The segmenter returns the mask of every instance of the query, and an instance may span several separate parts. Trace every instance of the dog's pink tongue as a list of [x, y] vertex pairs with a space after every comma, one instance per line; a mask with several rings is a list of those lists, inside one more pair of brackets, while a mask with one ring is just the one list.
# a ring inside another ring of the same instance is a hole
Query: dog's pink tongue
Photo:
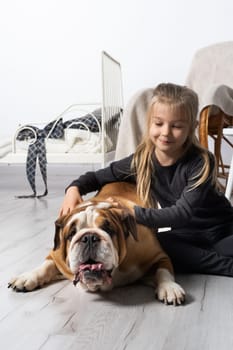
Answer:
[[98, 263], [94, 264], [81, 264], [79, 267], [78, 273], [75, 276], [73, 283], [75, 286], [82, 278], [83, 272], [87, 270], [92, 271], [101, 271], [102, 276], [103, 280], [109, 284], [113, 283], [112, 282], [112, 278], [110, 272], [107, 272], [104, 268], [102, 263]]
[[101, 263], [98, 263], [94, 264], [81, 264], [79, 267], [79, 272], [86, 270], [90, 270], [92, 271], [96, 270], [98, 271], [103, 269], [103, 264]]

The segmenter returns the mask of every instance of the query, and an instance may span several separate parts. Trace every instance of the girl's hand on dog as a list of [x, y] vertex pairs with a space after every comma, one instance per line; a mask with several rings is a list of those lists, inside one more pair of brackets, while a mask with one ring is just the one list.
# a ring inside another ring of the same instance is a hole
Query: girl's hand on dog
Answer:
[[59, 217], [69, 214], [76, 206], [78, 204], [82, 202], [83, 202], [83, 200], [80, 194], [78, 187], [74, 186], [70, 186], [66, 192], [62, 205], [59, 212]]
[[115, 209], [120, 209], [128, 211], [132, 216], [135, 216], [134, 208], [133, 206], [131, 207], [127, 206], [127, 207], [124, 205], [119, 201], [112, 197], [108, 197], [107, 200], [107, 201], [111, 203], [112, 207], [117, 208]]

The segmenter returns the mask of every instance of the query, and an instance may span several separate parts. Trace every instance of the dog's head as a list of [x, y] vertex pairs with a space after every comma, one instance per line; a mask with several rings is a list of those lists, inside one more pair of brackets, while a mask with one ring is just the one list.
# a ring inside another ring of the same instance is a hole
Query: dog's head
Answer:
[[75, 285], [79, 282], [90, 291], [103, 290], [110, 289], [112, 281], [111, 277], [114, 269], [118, 267], [125, 257], [127, 252], [126, 241], [130, 235], [133, 239], [137, 240], [136, 223], [134, 218], [125, 207], [120, 209], [114, 208], [110, 202], [98, 202], [93, 201], [87, 202], [80, 205], [70, 214], [61, 218], [56, 221], [56, 229], [53, 253], [53, 258], [56, 260], [59, 251], [59, 257], [63, 262], [63, 267], [62, 269], [56, 261], [55, 262], [62, 273], [68, 266], [73, 276], [73, 282]]

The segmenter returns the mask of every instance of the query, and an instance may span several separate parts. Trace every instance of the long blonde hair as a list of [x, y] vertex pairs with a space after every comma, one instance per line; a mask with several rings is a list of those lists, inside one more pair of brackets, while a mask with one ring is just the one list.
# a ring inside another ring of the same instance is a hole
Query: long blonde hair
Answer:
[[[150, 194], [150, 190], [153, 167], [153, 155], [155, 151], [155, 146], [152, 142], [149, 136], [149, 132], [151, 124], [151, 120], [153, 108], [156, 103], [168, 104], [172, 109], [177, 109], [186, 116], [190, 125], [188, 136], [183, 146], [185, 154], [189, 150], [191, 146], [195, 146], [198, 150], [203, 158], [203, 166], [198, 174], [192, 179], [196, 181], [190, 190], [194, 189], [206, 181], [210, 175], [210, 160], [209, 151], [200, 145], [195, 133], [197, 124], [198, 104], [198, 97], [196, 93], [187, 87], [169, 83], [161, 83], [154, 90], [152, 99], [147, 112], [146, 130], [142, 140], [135, 152], [131, 166], [136, 175], [137, 192], [145, 206], [155, 206], [156, 204]], [[212, 183], [217, 184], [216, 173], [212, 174]]]

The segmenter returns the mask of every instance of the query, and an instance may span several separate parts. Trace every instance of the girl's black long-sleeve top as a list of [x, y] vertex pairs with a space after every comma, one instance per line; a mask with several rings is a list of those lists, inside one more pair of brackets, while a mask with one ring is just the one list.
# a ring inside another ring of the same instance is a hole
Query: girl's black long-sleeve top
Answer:
[[[189, 152], [188, 152], [174, 164], [170, 166], [161, 166], [154, 155], [153, 163], [154, 167], [151, 180], [151, 194], [159, 203], [162, 209], [134, 207], [136, 220], [140, 224], [155, 228], [164, 227], [171, 227], [172, 231], [176, 231], [182, 234], [196, 233], [205, 231], [216, 236], [218, 229], [224, 225], [233, 224], [233, 208], [224, 194], [217, 190], [211, 181], [211, 175], [204, 183], [193, 189], [191, 189], [196, 180], [194, 177], [198, 174], [203, 165], [203, 159], [194, 146]], [[135, 183], [136, 179], [131, 169], [131, 164], [133, 155], [119, 161], [113, 162], [109, 167], [93, 172], [87, 172], [69, 185], [78, 187], [81, 195], [98, 190], [104, 185], [112, 182], [123, 181]], [[214, 164], [214, 157], [210, 153], [210, 163], [211, 165], [210, 174], [213, 170]]]

